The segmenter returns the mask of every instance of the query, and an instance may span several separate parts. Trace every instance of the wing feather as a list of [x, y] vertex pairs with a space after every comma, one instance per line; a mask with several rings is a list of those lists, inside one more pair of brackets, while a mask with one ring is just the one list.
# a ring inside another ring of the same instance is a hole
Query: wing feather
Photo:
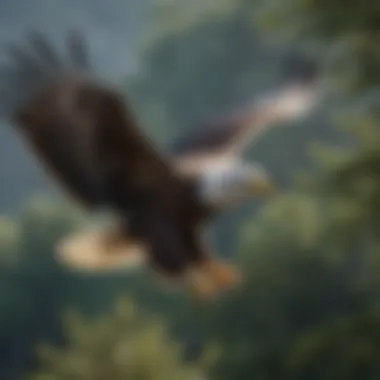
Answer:
[[77, 130], [76, 124], [62, 117], [44, 129], [40, 129], [37, 133], [34, 131], [26, 130], [32, 148], [41, 160], [43, 165], [48, 172], [54, 176], [67, 191], [83, 205], [88, 208], [100, 207], [107, 204], [107, 197], [106, 190], [102, 175], [97, 169], [94, 154], [91, 150], [90, 141], [90, 136], [85, 136], [83, 130]]
[[280, 87], [267, 96], [262, 96], [247, 107], [227, 117], [219, 119], [198, 128], [193, 132], [175, 141], [172, 147], [172, 154], [179, 160], [199, 160], [199, 157], [212, 157], [224, 155], [238, 154], [247, 147], [250, 142], [274, 125], [279, 125], [295, 119], [301, 116], [311, 109], [317, 102], [321, 91], [319, 78], [315, 70], [309, 66], [309, 70], [298, 70], [298, 78], [293, 71], [286, 84]]
[[[0, 79], [4, 91], [9, 94], [4, 112], [9, 115], [21, 129], [44, 164], [66, 189], [84, 205], [91, 208], [107, 205], [111, 205], [125, 210], [133, 206], [142, 197], [159, 191], [162, 195], [171, 183], [174, 191], [181, 185], [180, 181], [174, 176], [161, 155], [141, 132], [130, 110], [117, 91], [102, 85], [93, 73], [83, 73], [83, 68], [89, 68], [88, 57], [84, 43], [76, 33], [67, 41], [70, 63], [65, 65], [42, 35], [34, 33], [29, 37], [30, 52], [22, 50], [18, 47], [13, 49], [13, 64], [7, 66]], [[21, 81], [16, 88], [13, 84], [16, 80]], [[7, 67], [12, 75], [7, 77]], [[28, 57], [36, 57], [36, 61]]]
[[68, 41], [69, 53], [74, 66], [79, 68], [86, 69], [90, 69], [90, 64], [87, 50], [81, 35], [78, 31], [74, 31], [69, 37]]
[[45, 63], [54, 67], [60, 66], [62, 62], [59, 56], [56, 52], [54, 48], [50, 45], [43, 34], [35, 31], [28, 33], [28, 40], [33, 50], [37, 55]]

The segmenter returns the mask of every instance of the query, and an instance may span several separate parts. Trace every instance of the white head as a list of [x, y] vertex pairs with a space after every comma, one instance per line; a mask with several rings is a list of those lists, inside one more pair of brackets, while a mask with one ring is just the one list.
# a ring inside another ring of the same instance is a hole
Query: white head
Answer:
[[217, 208], [225, 208], [236, 204], [250, 198], [256, 197], [269, 196], [274, 194], [275, 188], [267, 173], [259, 165], [252, 165], [238, 161], [234, 161], [218, 165], [212, 169], [206, 170], [201, 178], [200, 191], [201, 199], [207, 204]]

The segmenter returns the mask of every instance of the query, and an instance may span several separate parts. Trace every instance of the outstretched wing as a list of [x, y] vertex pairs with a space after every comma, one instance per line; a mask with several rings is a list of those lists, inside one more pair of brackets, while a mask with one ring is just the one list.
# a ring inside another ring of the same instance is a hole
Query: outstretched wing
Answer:
[[110, 204], [126, 210], [141, 193], [147, 194], [153, 192], [164, 183], [172, 183], [176, 181], [160, 154], [156, 151], [148, 139], [142, 135], [130, 110], [124, 103], [121, 96], [113, 89], [105, 87], [90, 69], [87, 50], [82, 37], [77, 33], [72, 33], [67, 40], [68, 55], [65, 60], [60, 57], [42, 34], [29, 34], [26, 47], [14, 45], [8, 47], [9, 64], [1, 68], [0, 75], [2, 114], [15, 122], [23, 132], [43, 163], [76, 199], [89, 208]]
[[224, 155], [234, 155], [240, 153], [254, 139], [274, 125], [279, 125], [304, 115], [316, 104], [321, 92], [319, 77], [315, 67], [310, 65], [301, 67], [294, 72], [290, 73], [285, 84], [268, 95], [258, 99], [244, 109], [230, 116], [199, 127], [196, 131], [174, 142], [171, 153], [180, 161], [195, 162], [202, 162], [202, 158], [206, 160], [220, 159]]

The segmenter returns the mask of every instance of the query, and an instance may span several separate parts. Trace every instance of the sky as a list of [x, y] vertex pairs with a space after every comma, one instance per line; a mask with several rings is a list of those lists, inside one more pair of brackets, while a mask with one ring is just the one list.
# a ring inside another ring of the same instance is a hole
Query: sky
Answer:
[[125, 75], [126, 71], [133, 70], [136, 66], [136, 46], [146, 28], [146, 20], [154, 0], [0, 0], [0, 48], [4, 43], [22, 38], [23, 34], [27, 29], [36, 29], [48, 34], [54, 42], [59, 43], [71, 28], [80, 28], [85, 32], [91, 51], [91, 56], [95, 64], [112, 75]]

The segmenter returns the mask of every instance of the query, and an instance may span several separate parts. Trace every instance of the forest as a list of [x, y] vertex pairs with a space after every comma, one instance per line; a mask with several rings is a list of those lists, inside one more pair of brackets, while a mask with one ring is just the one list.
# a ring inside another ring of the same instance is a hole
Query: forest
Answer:
[[[144, 270], [98, 276], [74, 272], [56, 263], [52, 253], [59, 238], [89, 221], [86, 217], [40, 173], [36, 177], [44, 190], [39, 192], [26, 180], [29, 168], [22, 168], [15, 174], [4, 169], [0, 172], [2, 183], [12, 180], [15, 188], [1, 191], [0, 239], [1, 281], [0, 292], [0, 375], [1, 379], [66, 380], [195, 380], [291, 380], [374, 380], [380, 378], [380, 86], [380, 5], [379, 1], [305, 0], [225, 0], [195, 3], [174, 0], [157, 2], [148, 33], [140, 42], [138, 71], [124, 78], [122, 88], [152, 138], [163, 148], [177, 135], [269, 88], [280, 80], [282, 67], [295, 54], [306, 54], [322, 65], [335, 87], [331, 98], [298, 125], [287, 128], [274, 128], [248, 151], [248, 158], [259, 162], [271, 172], [280, 190], [272, 200], [253, 201], [220, 217], [210, 229], [219, 255], [233, 259], [243, 271], [245, 280], [239, 288], [212, 302], [196, 303], [183, 292], [170, 293], [160, 289]], [[13, 149], [0, 140], [1, 149]]]

